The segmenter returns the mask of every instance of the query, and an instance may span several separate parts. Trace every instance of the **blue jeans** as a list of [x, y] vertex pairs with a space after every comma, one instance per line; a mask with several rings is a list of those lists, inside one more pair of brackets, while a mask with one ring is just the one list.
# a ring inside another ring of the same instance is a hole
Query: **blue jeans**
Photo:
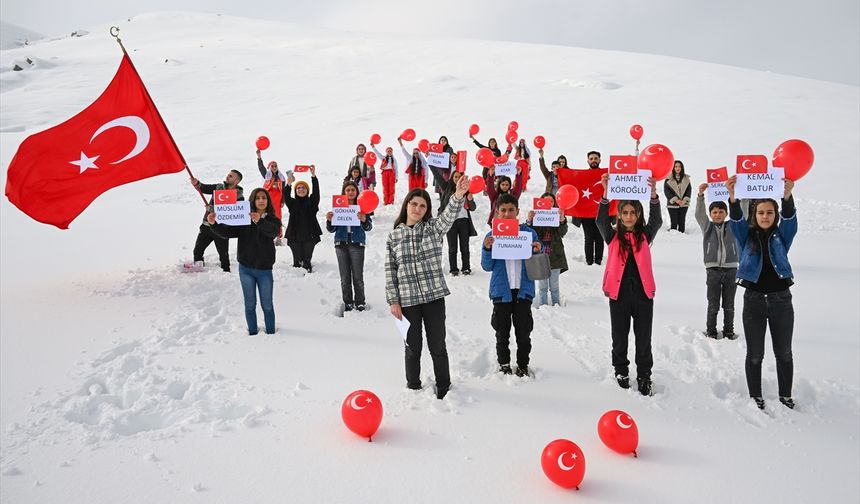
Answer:
[[260, 299], [260, 304], [263, 310], [266, 329], [266, 333], [271, 334], [275, 332], [275, 315], [272, 298], [273, 290], [273, 279], [272, 270], [255, 269], [239, 264], [239, 276], [244, 297], [245, 313], [249, 334], [254, 336], [258, 331], [256, 305], [256, 290], [259, 289]]
[[538, 306], [545, 305], [547, 304], [547, 291], [548, 289], [551, 295], [552, 305], [557, 305], [560, 303], [559, 298], [559, 278], [561, 270], [560, 268], [558, 269], [552, 269], [550, 277], [544, 280], [538, 280], [538, 286], [539, 301]]

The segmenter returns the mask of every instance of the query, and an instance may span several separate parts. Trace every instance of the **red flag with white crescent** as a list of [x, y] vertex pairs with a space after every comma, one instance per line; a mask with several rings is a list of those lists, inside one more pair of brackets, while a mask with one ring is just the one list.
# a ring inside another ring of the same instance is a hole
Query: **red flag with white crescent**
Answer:
[[[603, 196], [603, 189], [600, 178], [602, 174], [607, 173], [607, 169], [572, 169], [562, 168], [557, 171], [559, 186], [570, 184], [579, 189], [580, 197], [576, 205], [566, 210], [564, 215], [583, 218], [596, 218], [600, 201]], [[610, 202], [609, 215], [617, 215], [617, 201], [614, 200]]]
[[332, 195], [332, 208], [346, 208], [349, 206], [348, 197], [345, 195]]
[[736, 174], [762, 174], [767, 173], [768, 167], [768, 158], [764, 155], [737, 155]]
[[638, 166], [637, 157], [632, 155], [626, 155], [622, 156], [610, 156], [610, 174], [632, 174], [634, 175], [638, 173], [637, 168]]
[[727, 181], [728, 177], [727, 172], [727, 166], [722, 167], [713, 169], [707, 169], [707, 179], [708, 183], [722, 182]]
[[129, 57], [125, 54], [113, 80], [95, 102], [67, 121], [26, 138], [19, 147], [8, 168], [5, 193], [10, 202], [35, 220], [64, 229], [100, 195], [111, 188], [157, 175], [182, 171], [186, 164]]
[[493, 236], [518, 236], [519, 230], [519, 222], [515, 219], [511, 219], [493, 218], [493, 228], [492, 232]]

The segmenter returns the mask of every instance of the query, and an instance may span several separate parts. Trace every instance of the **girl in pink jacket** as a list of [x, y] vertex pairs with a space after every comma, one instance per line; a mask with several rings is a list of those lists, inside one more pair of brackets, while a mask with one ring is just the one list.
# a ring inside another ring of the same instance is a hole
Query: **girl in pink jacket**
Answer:
[[[609, 201], [604, 198], [600, 202], [596, 224], [603, 239], [608, 244], [608, 253], [603, 282], [603, 291], [609, 299], [612, 342], [612, 362], [618, 384], [625, 389], [630, 388], [627, 352], [629, 333], [632, 319], [635, 341], [635, 356], [638, 390], [643, 395], [650, 396], [652, 392], [651, 372], [653, 364], [651, 345], [653, 310], [653, 299], [656, 290], [651, 261], [650, 246], [662, 224], [660, 204], [656, 191], [656, 179], [649, 178], [651, 193], [649, 215], [646, 225], [642, 203], [638, 201], [621, 201], [618, 206], [617, 226], [613, 229], [609, 214]], [[607, 195], [608, 174], [604, 173], [601, 180]]]

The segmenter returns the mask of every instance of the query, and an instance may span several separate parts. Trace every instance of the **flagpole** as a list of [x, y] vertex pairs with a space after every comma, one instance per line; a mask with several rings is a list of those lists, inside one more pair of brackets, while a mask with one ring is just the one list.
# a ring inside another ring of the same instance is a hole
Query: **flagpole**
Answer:
[[[120, 27], [115, 26], [111, 26], [109, 30], [110, 35], [117, 41], [124, 55], [128, 60], [132, 68], [139, 75], [119, 36]], [[191, 179], [195, 179], [179, 149], [168, 128], [164, 128], [176, 151], [180, 156], [185, 166], [184, 167]], [[152, 105], [162, 124], [166, 124], [148, 92], [148, 91], [140, 78], [141, 85], [148, 99]], [[204, 205], [208, 208], [208, 203], [199, 186], [194, 186], [203, 201]]]

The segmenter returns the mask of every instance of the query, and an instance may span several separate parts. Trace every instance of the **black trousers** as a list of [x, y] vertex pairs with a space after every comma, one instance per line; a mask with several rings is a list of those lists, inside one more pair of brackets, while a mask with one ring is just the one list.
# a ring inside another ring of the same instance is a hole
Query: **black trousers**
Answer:
[[230, 271], [230, 262], [228, 252], [228, 239], [220, 237], [213, 232], [210, 226], [201, 223], [193, 251], [193, 257], [194, 261], [203, 261], [204, 254], [210, 243], [214, 242], [218, 253], [222, 269], [225, 271]]
[[616, 375], [629, 376], [629, 361], [627, 357], [629, 333], [632, 321], [635, 340], [635, 361], [637, 369], [637, 379], [650, 379], [653, 363], [651, 345], [653, 310], [653, 299], [647, 298], [640, 284], [623, 283], [620, 289], [618, 299], [609, 301], [611, 324], [612, 346], [612, 363]]
[[457, 247], [459, 243], [460, 252], [462, 259], [462, 270], [471, 270], [470, 263], [469, 238], [470, 225], [468, 217], [455, 220], [447, 235], [450, 271], [458, 271], [457, 262]]
[[783, 397], [791, 397], [793, 374], [793, 361], [791, 345], [793, 333], [794, 313], [790, 289], [777, 292], [765, 294], [747, 288], [744, 295], [743, 318], [744, 333], [747, 345], [747, 352], [745, 364], [746, 376], [750, 397], [762, 397], [761, 386], [761, 371], [765, 347], [765, 334], [769, 325], [776, 362], [779, 395]]
[[721, 305], [723, 310], [723, 333], [734, 333], [734, 302], [737, 286], [735, 282], [736, 278], [737, 268], [726, 268], [712, 267], [706, 269], [707, 300], [708, 302], [706, 324], [707, 333], [717, 333], [717, 318]]
[[582, 218], [581, 222], [584, 235], [584, 245], [586, 262], [590, 265], [595, 262], [599, 264], [602, 262], [604, 247], [604, 243], [596, 224], [596, 219], [590, 218]]
[[685, 226], [686, 214], [689, 207], [685, 207], [671, 208], [671, 207], [667, 209], [669, 213], [670, 219], [670, 229], [677, 230], [682, 233], [686, 232], [685, 231]]
[[491, 325], [495, 331], [497, 357], [500, 365], [509, 364], [511, 360], [510, 345], [510, 334], [512, 326], [515, 333], [517, 348], [517, 365], [521, 367], [528, 365], [530, 360], [531, 342], [530, 337], [534, 324], [531, 310], [532, 300], [526, 299], [517, 299], [518, 289], [511, 289], [512, 301], [505, 303], [494, 303], [491, 321]]
[[427, 342], [433, 365], [437, 389], [448, 389], [451, 383], [450, 379], [449, 362], [446, 345], [445, 308], [444, 297], [431, 302], [402, 308], [402, 314], [409, 321], [410, 325], [407, 334], [405, 352], [405, 365], [407, 386], [414, 389], [421, 388], [420, 371], [420, 360], [422, 349], [422, 322], [425, 330]]
[[299, 241], [291, 241], [289, 244], [293, 257], [293, 266], [298, 266], [306, 268], [310, 268], [315, 245], [316, 247], [316, 242], [306, 241], [307, 242]]

